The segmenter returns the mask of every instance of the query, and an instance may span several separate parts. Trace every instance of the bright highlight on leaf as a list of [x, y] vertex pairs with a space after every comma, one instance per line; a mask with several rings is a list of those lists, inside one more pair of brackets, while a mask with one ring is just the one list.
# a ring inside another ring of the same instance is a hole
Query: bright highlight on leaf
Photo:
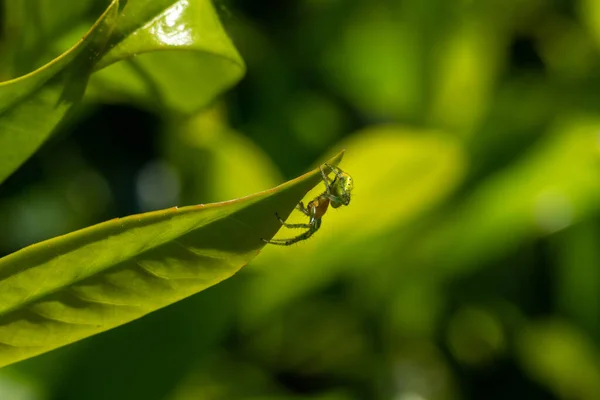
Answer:
[[[280, 224], [273, 216], [276, 212], [286, 217], [310, 189], [323, 180], [320, 169], [315, 170], [270, 190], [227, 202], [168, 209], [116, 219], [33, 245], [0, 259], [0, 367], [48, 351], [123, 324], [205, 289], [231, 276], [258, 254], [265, 243], [260, 239], [273, 237]], [[327, 162], [337, 166], [343, 155], [343, 151]]]
[[54, 60], [31, 73], [15, 79], [0, 83], [0, 183], [36, 151], [68, 113], [82, 99], [89, 76], [93, 70], [98, 54], [102, 53], [115, 26], [118, 14], [118, 0], [113, 0], [98, 20], [81, 40], [69, 50]]
[[[84, 94], [109, 102], [122, 102], [126, 99], [149, 109], [175, 110], [179, 113], [190, 114], [207, 105], [218, 95], [235, 84], [245, 73], [245, 65], [226, 33], [210, 0], [105, 0], [106, 10], [83, 31], [75, 27], [60, 38], [60, 42], [69, 42], [68, 50], [34, 71], [22, 76], [0, 83], [0, 184], [39, 148], [52, 134], [54, 130], [82, 100]], [[16, 18], [24, 11], [17, 5], [8, 9], [7, 19]], [[42, 12], [31, 6], [27, 13]], [[36, 53], [20, 57], [41, 57]], [[41, 16], [34, 15], [29, 17], [37, 21]], [[50, 38], [48, 42], [57, 42], [59, 38]]]

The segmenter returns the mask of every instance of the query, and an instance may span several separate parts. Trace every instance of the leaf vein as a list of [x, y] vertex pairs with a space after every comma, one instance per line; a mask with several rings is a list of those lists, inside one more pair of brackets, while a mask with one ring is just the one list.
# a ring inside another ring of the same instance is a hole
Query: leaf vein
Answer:
[[157, 279], [165, 281], [170, 288], [174, 290], [176, 289], [172, 286], [171, 279], [172, 278], [157, 273], [149, 267], [145, 265], [139, 260], [135, 260], [135, 263], [139, 268], [141, 270], [148, 275], [149, 275]]
[[132, 307], [141, 308], [140, 306], [131, 304], [122, 303], [118, 303], [109, 301], [94, 299], [89, 298], [82, 295], [76, 291], [72, 288], [70, 290], [73, 296], [82, 301], [89, 303], [109, 306], [126, 307]]
[[93, 324], [81, 322], [70, 321], [58, 318], [54, 316], [49, 315], [34, 308], [29, 308], [29, 311], [34, 314], [44, 319], [64, 324], [84, 326], [86, 326], [101, 327], [102, 325], [97, 324]]

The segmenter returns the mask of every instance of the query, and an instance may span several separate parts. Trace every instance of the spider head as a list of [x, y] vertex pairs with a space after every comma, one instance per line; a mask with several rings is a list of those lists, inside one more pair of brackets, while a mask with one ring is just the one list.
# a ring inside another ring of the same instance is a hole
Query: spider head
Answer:
[[340, 171], [336, 176], [332, 184], [332, 193], [339, 201], [332, 201], [332, 206], [336, 208], [342, 205], [349, 205], [351, 197], [351, 192], [354, 186], [352, 177], [348, 174], [344, 172]]

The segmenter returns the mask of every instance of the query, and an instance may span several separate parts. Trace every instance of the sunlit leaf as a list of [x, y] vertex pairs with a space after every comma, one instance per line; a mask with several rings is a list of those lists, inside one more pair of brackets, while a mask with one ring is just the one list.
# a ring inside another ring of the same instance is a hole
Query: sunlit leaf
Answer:
[[176, 166], [182, 176], [184, 202], [197, 202], [200, 198], [209, 201], [221, 201], [225, 199], [241, 197], [273, 186], [282, 179], [274, 164], [263, 151], [247, 137], [233, 130], [227, 125], [225, 109], [221, 105], [207, 110], [186, 121], [180, 121], [168, 127], [169, 132], [165, 137], [169, 162]]
[[471, 193], [454, 211], [428, 232], [414, 240], [418, 245], [411, 247], [409, 255], [403, 254], [415, 265], [426, 266], [452, 273], [482, 265], [482, 261], [506, 252], [517, 243], [556, 232], [573, 224], [596, 212], [600, 205], [600, 148], [598, 136], [600, 121], [595, 118], [578, 116], [559, 121], [547, 138], [516, 162], [485, 181]]
[[471, 133], [473, 128], [480, 120], [488, 105], [492, 87], [498, 71], [502, 54], [503, 43], [497, 43], [505, 38], [497, 34], [499, 30], [489, 24], [484, 26], [484, 20], [476, 23], [462, 23], [460, 27], [443, 38], [445, 43], [440, 50], [439, 59], [435, 64], [434, 88], [431, 119], [439, 126], [463, 133]]
[[[208, 358], [219, 345], [223, 337], [227, 335], [240, 307], [244, 302], [239, 289], [245, 280], [241, 276], [220, 283], [201, 293], [191, 296], [164, 309], [159, 310], [121, 327], [39, 356], [2, 369], [23, 369], [42, 365], [55, 372], [57, 365], [63, 365], [60, 371], [61, 379], [50, 386], [51, 394], [47, 398], [65, 399], [74, 398], [97, 400], [164, 399], [183, 379], [198, 361]], [[112, 382], [99, 391], [95, 384], [99, 373], [105, 382]], [[42, 381], [49, 382], [48, 378], [42, 376]], [[119, 363], [113, 362], [118, 354]], [[216, 366], [211, 362], [212, 372]]]
[[115, 25], [117, 16], [118, 1], [114, 0], [82, 40], [60, 57], [29, 74], [16, 79], [0, 83], [0, 183], [35, 151], [49, 136], [57, 125], [82, 97], [90, 74], [95, 64], [97, 55], [101, 54]]
[[342, 28], [337, 34], [335, 39], [328, 42], [331, 47], [324, 54], [323, 66], [332, 83], [354, 104], [365, 113], [385, 116], [410, 115], [418, 112], [423, 94], [423, 70], [420, 49], [423, 36], [411, 34], [411, 18], [419, 18], [413, 14], [414, 9], [400, 11], [388, 2], [367, 3], [355, 10]]
[[578, 3], [578, 10], [583, 21], [587, 26], [596, 42], [596, 46], [600, 46], [600, 3], [594, 0], [583, 0]]
[[[363, 265], [371, 267], [375, 249], [366, 243], [414, 221], [433, 207], [450, 193], [461, 180], [464, 173], [465, 162], [461, 147], [450, 137], [439, 132], [418, 130], [392, 125], [371, 128], [358, 132], [340, 145], [347, 149], [352, 155], [342, 168], [354, 178], [355, 186], [350, 206], [329, 210], [324, 217], [321, 229], [309, 240], [286, 248], [270, 247], [256, 264], [261, 266], [261, 275], [254, 280], [249, 290], [254, 301], [246, 310], [249, 314], [266, 312], [273, 307], [278, 307], [312, 289], [323, 286], [351, 267]], [[300, 212], [294, 212], [288, 222], [294, 223], [307, 221]], [[306, 202], [325, 190], [321, 184], [305, 197]], [[296, 232], [283, 228], [277, 237], [292, 237]], [[263, 291], [261, 287], [269, 287], [270, 291]], [[388, 243], [394, 239], [388, 238]]]
[[[227, 202], [170, 209], [116, 219], [31, 246], [0, 259], [0, 365], [6, 365], [50, 350], [123, 324], [202, 290], [231, 276], [258, 254], [265, 243], [260, 238], [270, 238], [281, 226], [274, 216], [275, 211], [286, 217], [307, 191], [321, 180], [320, 170], [316, 170], [268, 191]], [[330, 162], [337, 163], [341, 158], [341, 152]]]
[[226, 33], [210, 0], [129, 0], [121, 13], [110, 51], [103, 57], [97, 68], [101, 70], [94, 74], [91, 84], [91, 93], [110, 99], [123, 100], [133, 100], [159, 108], [166, 107], [185, 113], [193, 112], [206, 105], [216, 96], [237, 82], [245, 72], [244, 63]]
[[594, 343], [582, 332], [565, 322], [556, 320], [548, 320], [529, 324], [519, 335], [517, 343], [517, 353], [519, 361], [528, 375], [551, 390], [559, 398], [597, 399], [600, 395], [600, 356]]
[[[92, 71], [96, 70], [89, 93], [112, 99], [142, 103], [160, 109], [168, 108], [179, 113], [192, 112], [209, 103], [216, 96], [239, 80], [244, 72], [244, 64], [225, 32], [213, 7], [209, 0], [164, 0], [160, 1], [132, 0], [121, 3], [115, 0], [87, 34], [81, 21], [74, 22], [70, 29], [61, 27], [60, 33], [54, 31], [62, 17], [34, 18], [29, 16], [27, 7], [9, 7], [12, 16], [24, 14], [24, 28], [41, 23], [40, 32], [32, 30], [36, 35], [24, 35], [23, 60], [17, 60], [17, 71], [39, 62], [39, 54], [53, 54], [67, 43], [78, 43], [74, 47], [34, 72], [16, 79], [0, 83], [0, 149], [0, 183], [45, 141], [71, 108], [81, 100]], [[83, 15], [87, 7], [80, 6], [72, 12]], [[46, 2], [34, 3], [41, 8]], [[44, 44], [48, 49], [39, 49]]]

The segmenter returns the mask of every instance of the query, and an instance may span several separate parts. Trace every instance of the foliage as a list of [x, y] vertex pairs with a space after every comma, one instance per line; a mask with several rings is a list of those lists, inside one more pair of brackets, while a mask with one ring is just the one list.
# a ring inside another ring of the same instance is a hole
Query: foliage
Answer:
[[[355, 178], [351, 206], [329, 211], [314, 239], [289, 247], [268, 246], [241, 272], [211, 288], [126, 325], [1, 370], [0, 397], [32, 399], [355, 399], [562, 398], [597, 399], [600, 395], [600, 297], [600, 205], [599, 8], [595, 0], [544, 2], [537, 0], [467, 2], [368, 0], [302, 0], [268, 3], [206, 0], [50, 1], [11, 2], [3, 1], [0, 82], [0, 237], [1, 267], [29, 251], [48, 252], [43, 244], [61, 244], [104, 229], [105, 255], [125, 255], [130, 264], [147, 249], [134, 248], [141, 235], [159, 242], [173, 232], [160, 219], [189, 209], [145, 213], [138, 229], [127, 232], [111, 221], [90, 230], [71, 232], [116, 217], [181, 205], [224, 201], [268, 189], [347, 148], [342, 168]], [[279, 206], [288, 211], [319, 178], [314, 173], [275, 191], [215, 209], [229, 215], [241, 203], [250, 220], [226, 217], [224, 231], [198, 221], [198, 233], [190, 232], [190, 249], [198, 237], [222, 233], [215, 239], [238, 257], [234, 271], [257, 249], [243, 247], [247, 223], [260, 232], [274, 232], [278, 223], [270, 214]], [[0, 281], [3, 304], [23, 286], [54, 293], [56, 280], [22, 274]], [[55, 278], [70, 282], [64, 271], [86, 272], [69, 266], [69, 252], [54, 250]], [[157, 281], [141, 293], [146, 301], [168, 304]], [[276, 207], [263, 199], [287, 197]], [[320, 185], [305, 195], [308, 200], [323, 190]], [[181, 266], [168, 251], [163, 260]], [[303, 216], [292, 212], [290, 222], [300, 222]], [[119, 220], [136, 225], [136, 216]], [[0, 315], [0, 336], [7, 319]], [[147, 253], [163, 255], [159, 246]], [[29, 336], [13, 332], [15, 341]]]

